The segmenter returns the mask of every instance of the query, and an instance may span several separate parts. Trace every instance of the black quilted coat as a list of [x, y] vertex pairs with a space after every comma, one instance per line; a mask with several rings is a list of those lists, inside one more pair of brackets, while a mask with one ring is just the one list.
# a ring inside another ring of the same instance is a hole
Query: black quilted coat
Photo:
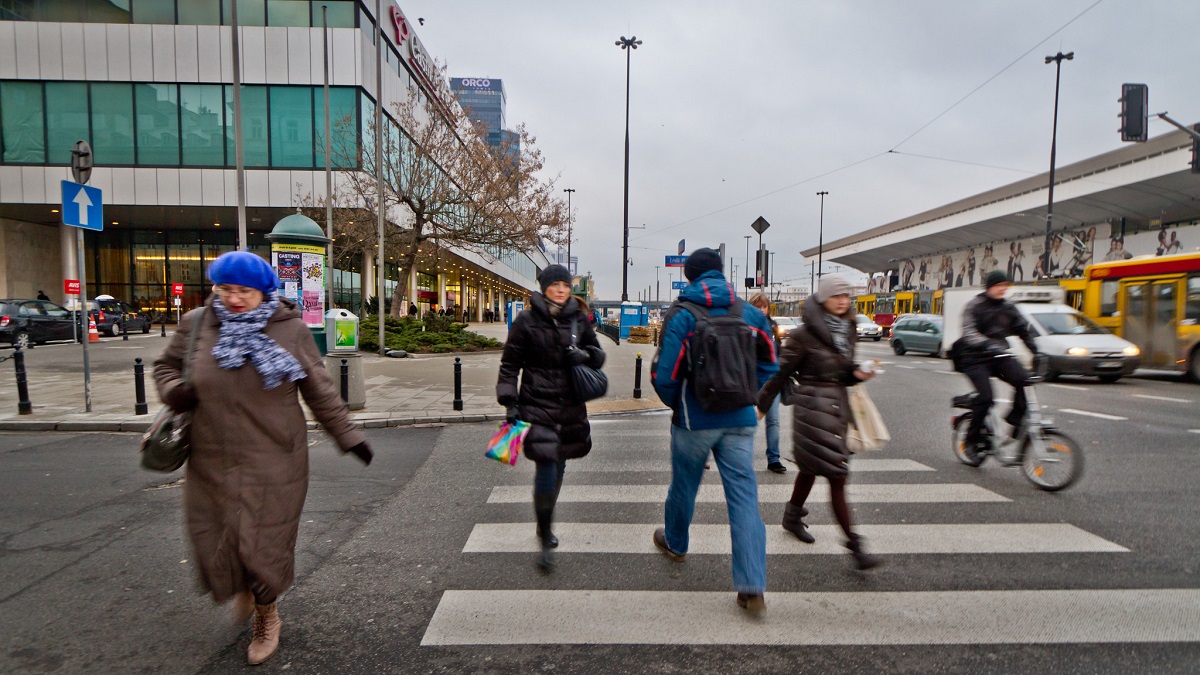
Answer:
[[555, 318], [551, 316], [548, 303], [540, 293], [533, 293], [527, 308], [516, 316], [503, 352], [497, 387], [497, 401], [506, 407], [518, 405], [518, 418], [533, 425], [526, 437], [524, 448], [527, 458], [536, 461], [553, 461], [584, 457], [591, 449], [590, 429], [585, 403], [574, 394], [571, 379], [571, 362], [568, 352], [573, 324], [578, 326], [577, 345], [589, 353], [588, 365], [599, 370], [606, 359], [592, 326], [572, 297]]
[[805, 303], [802, 311], [803, 325], [792, 331], [784, 341], [781, 353], [779, 372], [766, 383], [758, 394], [758, 409], [765, 412], [790, 379], [794, 377], [790, 395], [784, 397], [784, 401], [793, 406], [793, 452], [796, 461], [804, 472], [824, 476], [847, 475], [849, 453], [846, 448], [845, 436], [851, 417], [848, 401], [847, 387], [859, 383], [854, 374], [853, 348], [856, 338], [854, 306], [845, 315], [851, 349], [850, 357], [844, 356], [836, 349], [831, 332], [823, 317], [825, 309], [811, 297]]

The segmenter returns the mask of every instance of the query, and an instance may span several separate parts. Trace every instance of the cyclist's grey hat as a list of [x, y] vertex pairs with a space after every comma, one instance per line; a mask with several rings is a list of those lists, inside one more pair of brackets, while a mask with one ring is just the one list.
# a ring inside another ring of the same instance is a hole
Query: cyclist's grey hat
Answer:
[[1006, 273], [1000, 270], [994, 270], [989, 272], [985, 279], [985, 288], [990, 288], [996, 285], [1011, 283], [1011, 282]]
[[822, 304], [833, 297], [844, 294], [849, 295], [852, 291], [852, 287], [849, 281], [840, 275], [828, 275], [822, 277], [816, 294], [817, 302]]

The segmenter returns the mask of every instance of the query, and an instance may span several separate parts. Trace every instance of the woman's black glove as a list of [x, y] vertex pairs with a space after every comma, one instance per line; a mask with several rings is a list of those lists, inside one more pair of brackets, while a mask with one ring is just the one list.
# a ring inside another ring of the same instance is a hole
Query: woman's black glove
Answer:
[[174, 387], [167, 392], [164, 402], [174, 411], [178, 413], [188, 412], [194, 410], [198, 404], [198, 400], [194, 390], [189, 385], [179, 384]]
[[506, 422], [511, 425], [515, 424], [518, 420], [518, 409], [516, 405], [511, 405], [506, 408]]
[[354, 455], [366, 465], [370, 465], [374, 455], [368, 444], [364, 441], [348, 449], [347, 452]]
[[568, 350], [568, 355], [570, 359], [571, 365], [580, 365], [587, 364], [591, 359], [591, 355], [584, 348], [573, 348]]

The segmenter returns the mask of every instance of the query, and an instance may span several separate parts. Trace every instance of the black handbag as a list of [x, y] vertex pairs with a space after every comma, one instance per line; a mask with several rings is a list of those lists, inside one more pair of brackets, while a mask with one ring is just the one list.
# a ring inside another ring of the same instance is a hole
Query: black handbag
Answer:
[[[190, 452], [192, 412], [176, 412], [164, 404], [143, 436], [140, 445], [141, 465], [145, 470], [167, 473], [176, 471], [187, 461]], [[183, 363], [181, 386], [187, 386], [189, 382], [194, 350], [206, 308], [202, 308], [194, 318], [192, 329], [188, 337]]]
[[[572, 366], [571, 374], [574, 391], [581, 401], [586, 402], [603, 397], [607, 393], [608, 385], [608, 377], [603, 371], [591, 367], [585, 364], [576, 364]], [[578, 341], [579, 321], [572, 321], [571, 350], [579, 350]]]

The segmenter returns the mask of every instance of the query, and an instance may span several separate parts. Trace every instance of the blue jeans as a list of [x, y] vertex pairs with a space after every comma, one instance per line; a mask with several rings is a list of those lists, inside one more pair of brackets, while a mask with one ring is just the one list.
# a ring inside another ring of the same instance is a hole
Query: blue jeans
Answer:
[[733, 580], [737, 591], [744, 593], [763, 593], [766, 585], [766, 532], [759, 510], [756, 478], [753, 466], [755, 426], [700, 430], [689, 430], [671, 425], [672, 479], [665, 505], [665, 537], [668, 548], [677, 553], [686, 554], [689, 544], [688, 531], [694, 514], [696, 497], [704, 472], [704, 465], [711, 451], [716, 462], [724, 489], [731, 531]]
[[765, 429], [767, 446], [766, 451], [766, 456], [769, 464], [780, 462], [780, 434], [779, 430], [780, 424], [780, 412], [781, 396], [777, 395], [765, 416]]

